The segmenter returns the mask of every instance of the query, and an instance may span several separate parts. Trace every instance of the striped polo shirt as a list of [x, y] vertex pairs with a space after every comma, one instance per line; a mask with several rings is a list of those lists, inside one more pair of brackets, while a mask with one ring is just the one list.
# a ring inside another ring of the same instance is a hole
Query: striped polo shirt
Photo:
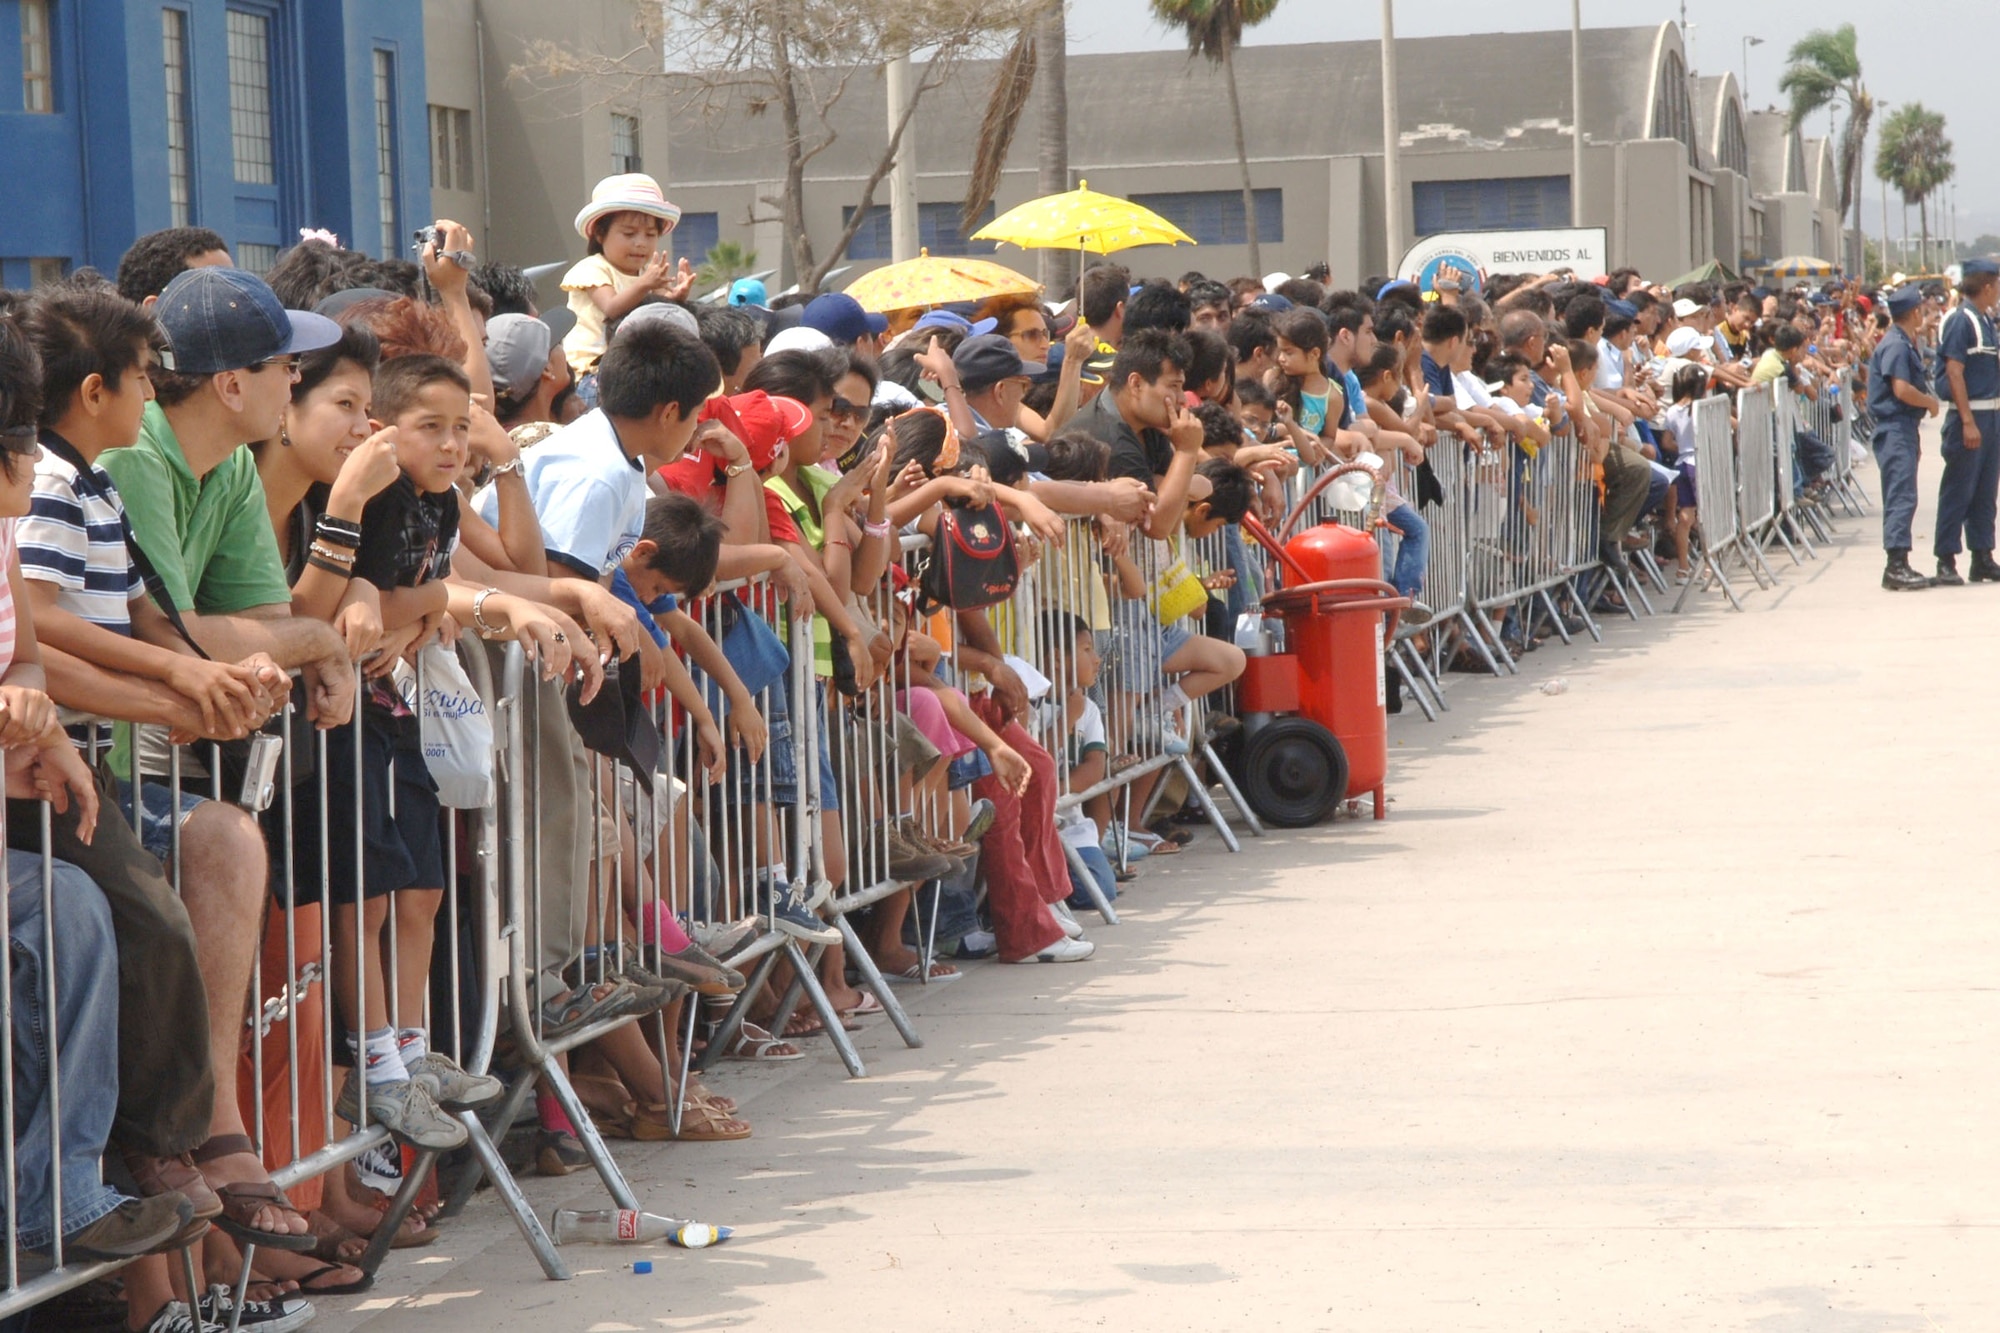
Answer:
[[78, 490], [77, 469], [45, 448], [37, 461], [30, 514], [20, 520], [15, 539], [24, 577], [57, 586], [59, 607], [109, 631], [131, 634], [129, 603], [145, 590], [124, 538], [123, 511], [116, 487], [100, 467], [91, 468], [100, 495]]

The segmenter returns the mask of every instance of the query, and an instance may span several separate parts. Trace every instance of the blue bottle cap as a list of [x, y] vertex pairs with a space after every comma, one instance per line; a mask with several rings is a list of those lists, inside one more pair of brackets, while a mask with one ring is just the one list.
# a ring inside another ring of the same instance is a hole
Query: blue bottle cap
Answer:
[[653, 1271], [653, 1263], [649, 1260], [638, 1260], [632, 1266], [632, 1270], [635, 1275], [650, 1275]]

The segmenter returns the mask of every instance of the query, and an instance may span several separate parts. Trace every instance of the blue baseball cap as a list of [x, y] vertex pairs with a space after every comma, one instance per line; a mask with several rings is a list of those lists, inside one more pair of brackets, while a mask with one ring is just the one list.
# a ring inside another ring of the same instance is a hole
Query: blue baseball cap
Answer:
[[949, 329], [957, 331], [968, 338], [993, 333], [998, 328], [998, 320], [993, 318], [972, 322], [963, 315], [949, 310], [939, 309], [928, 312], [917, 321], [912, 330], [937, 329]]
[[1986, 258], [1974, 258], [1964, 261], [1961, 272], [1963, 276], [1968, 277], [1975, 275], [2000, 275], [2000, 262]]
[[1287, 298], [1273, 293], [1268, 293], [1255, 297], [1249, 304], [1249, 308], [1261, 310], [1272, 313], [1280, 313], [1292, 310], [1295, 304]]
[[1415, 283], [1402, 279], [1394, 279], [1382, 285], [1376, 294], [1375, 298], [1378, 302], [1391, 292], [1403, 288], [1408, 288], [1412, 290], [1419, 290]]
[[757, 278], [739, 278], [731, 285], [727, 303], [732, 306], [753, 306], [762, 308], [768, 306], [768, 293], [765, 284]]
[[159, 296], [154, 313], [167, 336], [172, 362], [168, 368], [184, 374], [205, 375], [249, 368], [280, 355], [308, 352], [329, 346], [341, 339], [341, 325], [312, 311], [287, 310], [264, 280], [240, 268], [213, 266], [188, 270], [176, 276]]
[[1924, 296], [1922, 289], [1914, 283], [1908, 283], [1887, 293], [1885, 301], [1891, 316], [1898, 319], [1914, 310], [1922, 303]]
[[801, 324], [824, 334], [837, 345], [849, 345], [864, 337], [879, 335], [887, 331], [888, 321], [884, 315], [866, 312], [854, 298], [843, 293], [827, 293], [816, 297], [804, 307]]
[[1636, 318], [1638, 313], [1638, 307], [1630, 302], [1617, 297], [1604, 302], [1608, 313], [1629, 319]]

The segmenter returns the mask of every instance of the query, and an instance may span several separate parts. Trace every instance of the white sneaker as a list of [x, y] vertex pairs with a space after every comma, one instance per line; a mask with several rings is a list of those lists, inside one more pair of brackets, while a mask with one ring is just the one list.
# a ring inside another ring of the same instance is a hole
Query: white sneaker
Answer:
[[1073, 939], [1066, 936], [1034, 954], [1021, 958], [1007, 961], [1018, 963], [1058, 963], [1079, 962], [1089, 958], [1094, 954], [1095, 944], [1082, 938]]
[[1083, 929], [1065, 902], [1059, 901], [1050, 905], [1050, 913], [1069, 940], [1077, 940], [1083, 937]]

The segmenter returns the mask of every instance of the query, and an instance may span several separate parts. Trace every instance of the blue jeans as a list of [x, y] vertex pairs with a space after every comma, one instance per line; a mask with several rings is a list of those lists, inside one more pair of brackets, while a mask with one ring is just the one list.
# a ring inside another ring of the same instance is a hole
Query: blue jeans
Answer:
[[[1079, 858], [1089, 870], [1108, 902], [1118, 897], [1115, 873], [1108, 857], [1099, 845], [1090, 845], [1075, 848]], [[1095, 909], [1096, 903], [1077, 871], [1074, 863], [1068, 863], [1068, 869], [1072, 885], [1072, 891], [1067, 904], [1074, 909]]]
[[1401, 594], [1413, 598], [1423, 585], [1430, 545], [1430, 535], [1427, 523], [1410, 504], [1404, 503], [1386, 515], [1387, 522], [1402, 533], [1390, 580]]
[[[60, 1080], [62, 1233], [69, 1236], [113, 1211], [124, 1197], [104, 1184], [99, 1169], [117, 1106], [118, 953], [108, 905], [94, 883], [72, 864], [55, 860], [51, 901], [59, 953], [54, 961], [55, 1029]], [[11, 1089], [15, 1120], [17, 1213], [21, 1246], [44, 1250], [52, 1245], [52, 1124], [49, 1091], [49, 970], [39, 854], [14, 850], [8, 853], [8, 945], [12, 970], [9, 1002], [14, 1064]]]

